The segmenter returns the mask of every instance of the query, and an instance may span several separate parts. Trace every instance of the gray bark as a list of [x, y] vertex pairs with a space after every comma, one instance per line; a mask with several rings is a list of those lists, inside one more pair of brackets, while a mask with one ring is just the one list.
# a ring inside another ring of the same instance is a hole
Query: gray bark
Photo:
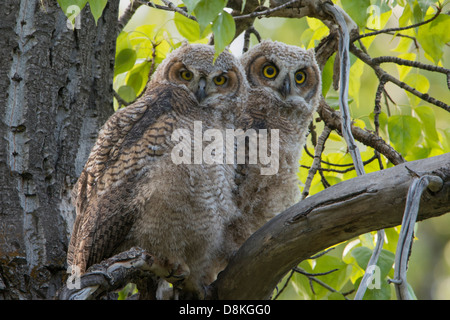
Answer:
[[66, 275], [65, 263], [68, 240], [74, 218], [74, 211], [70, 203], [70, 190], [79, 175], [100, 127], [112, 112], [112, 86], [118, 6], [118, 1], [110, 1], [96, 26], [87, 6], [81, 13], [80, 29], [71, 30], [67, 28], [66, 17], [55, 1], [23, 0], [0, 1], [0, 134], [0, 299], [33, 299], [53, 297]]

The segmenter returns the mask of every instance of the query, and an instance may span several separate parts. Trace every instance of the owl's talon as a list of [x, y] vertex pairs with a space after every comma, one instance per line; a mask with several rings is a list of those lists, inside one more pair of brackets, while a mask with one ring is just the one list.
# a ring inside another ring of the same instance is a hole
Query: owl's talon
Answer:
[[179, 284], [184, 280], [190, 275], [190, 271], [188, 266], [186, 264], [182, 263], [169, 263], [168, 266], [169, 273], [164, 277], [166, 281], [176, 284]]

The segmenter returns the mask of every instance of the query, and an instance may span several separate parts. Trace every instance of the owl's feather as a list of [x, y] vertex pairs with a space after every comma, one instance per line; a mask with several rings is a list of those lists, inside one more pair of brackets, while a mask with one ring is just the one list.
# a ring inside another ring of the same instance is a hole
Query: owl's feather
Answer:
[[118, 111], [107, 121], [100, 132], [97, 141], [73, 191], [73, 201], [77, 208], [77, 215], [68, 254], [68, 265], [78, 265], [83, 273], [87, 267], [99, 262], [106, 257], [110, 256], [128, 233], [136, 217], [137, 208], [129, 207], [129, 199], [137, 182], [143, 175], [146, 162], [156, 161], [168, 151], [167, 140], [173, 131], [176, 112], [182, 114], [196, 104], [188, 92], [173, 85], [161, 85], [149, 91], [136, 103]]
[[[227, 52], [221, 53], [213, 65], [214, 46], [196, 44], [183, 46], [172, 52], [158, 67], [144, 94], [138, 101], [117, 112], [105, 123], [73, 192], [73, 201], [76, 206], [77, 215], [68, 252], [68, 264], [78, 266], [83, 274], [90, 265], [135, 246], [143, 248], [169, 266], [165, 274], [158, 275], [170, 281], [177, 281], [176, 286], [198, 297], [202, 296], [202, 288], [212, 282], [238, 244], [231, 242], [225, 243], [227, 226], [240, 212], [234, 200], [235, 180], [234, 166], [229, 164], [178, 164], [172, 160], [172, 152], [178, 141], [172, 141], [172, 133], [181, 129], [190, 136], [181, 141], [190, 146], [182, 152], [187, 152], [193, 147], [195, 122], [201, 120], [202, 134], [208, 129], [215, 129], [223, 132], [233, 125], [236, 111], [242, 108], [248, 89], [246, 80], [239, 61]], [[181, 284], [171, 276], [174, 270], [185, 278]], [[224, 85], [217, 85], [214, 79], [219, 76], [227, 77]], [[204, 91], [201, 96], [197, 94], [200, 89]], [[187, 71], [190, 77], [182, 77]]]
[[[244, 115], [240, 119], [240, 127], [267, 130], [270, 136], [270, 130], [278, 130], [279, 136], [279, 171], [273, 175], [261, 175], [261, 164], [248, 164], [239, 166], [238, 205], [244, 216], [235, 225], [241, 229], [240, 233], [249, 235], [271, 218], [294, 204], [300, 200], [299, 181], [297, 175], [302, 148], [305, 143], [308, 127], [319, 102], [321, 91], [321, 82], [320, 71], [315, 60], [314, 52], [279, 42], [263, 41], [244, 54], [241, 59], [250, 87], [249, 96]], [[299, 71], [306, 76], [303, 82], [298, 84], [295, 80], [295, 76]], [[267, 77], [264, 73], [264, 69], [268, 66], [273, 66], [275, 71]]]

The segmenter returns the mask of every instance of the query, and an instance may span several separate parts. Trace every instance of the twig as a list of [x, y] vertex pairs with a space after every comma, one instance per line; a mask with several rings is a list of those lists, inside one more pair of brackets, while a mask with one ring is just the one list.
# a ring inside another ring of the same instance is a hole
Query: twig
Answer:
[[443, 68], [443, 67], [425, 64], [421, 63], [417, 61], [412, 61], [396, 57], [388, 56], [384, 56], [380, 57], [372, 58], [372, 62], [378, 65], [382, 63], [389, 63], [387, 62], [395, 63], [401, 65], [409, 66], [417, 68], [434, 72], [444, 73], [447, 77], [447, 84], [449, 89], [450, 89], [450, 85], [449, 81], [450, 77], [450, 69]]
[[[325, 288], [331, 292], [335, 293], [339, 293], [340, 292], [330, 286], [324, 282], [314, 277], [317, 276], [326, 275], [336, 271], [339, 269], [334, 269], [327, 272], [321, 273], [309, 273], [302, 269], [302, 268], [297, 267], [293, 269], [294, 271], [304, 275], [309, 279], [312, 292], [315, 294], [315, 292], [311, 282], [315, 282]], [[343, 295], [346, 300], [347, 298]]]
[[262, 11], [255, 11], [249, 14], [234, 16], [235, 21], [236, 20], [250, 18], [260, 17], [266, 15], [266, 16], [277, 11], [282, 9], [297, 2], [302, 1], [300, 0], [291, 0], [281, 5], [271, 9], [267, 9]]
[[397, 246], [395, 260], [394, 279], [390, 280], [395, 286], [397, 297], [400, 300], [412, 300], [408, 288], [406, 274], [410, 250], [411, 250], [414, 227], [416, 222], [422, 193], [428, 188], [432, 189], [432, 191], [437, 192], [443, 185], [443, 181], [440, 177], [432, 175], [427, 175], [414, 179], [408, 191], [402, 225]]
[[425, 70], [436, 72], [439, 72], [444, 74], [448, 74], [450, 73], [450, 69], [447, 69], [443, 67], [425, 64], [422, 63], [417, 61], [413, 61], [391, 56], [380, 56], [382, 57], [377, 57], [372, 59], [372, 62], [376, 64], [387, 63], [392, 62], [390, 63], [395, 63], [400, 65], [404, 65], [419, 68]]
[[259, 42], [261, 42], [261, 37], [259, 33], [254, 27], [255, 26], [250, 26], [245, 32], [244, 36], [244, 40], [243, 53], [247, 52], [249, 48], [251, 34], [254, 34]]
[[154, 8], [167, 11], [171, 11], [176, 12], [184, 16], [189, 19], [194, 20], [192, 21], [197, 21], [197, 19], [193, 16], [188, 14], [186, 11], [179, 7], [175, 6], [172, 2], [165, 0], [160, 0], [167, 6], [163, 6], [155, 4], [151, 1], [135, 0], [141, 3]]
[[441, 12], [442, 8], [441, 7], [437, 7], [437, 11], [435, 15], [431, 18], [427, 20], [408, 26], [405, 27], [391, 28], [380, 30], [373, 32], [356, 36], [352, 40], [352, 42], [360, 39], [365, 37], [374, 36], [382, 33], [395, 32], [401, 31], [409, 29], [418, 27], [431, 22], [438, 17], [438, 16]]
[[382, 92], [384, 92], [384, 88], [385, 82], [384, 80], [380, 80], [376, 93], [375, 100], [374, 115], [374, 119], [375, 131], [376, 135], [379, 135], [379, 116], [381, 112], [381, 104], [380, 106], [381, 96]]
[[302, 193], [302, 200], [306, 198], [308, 196], [310, 187], [315, 174], [319, 168], [320, 166], [321, 161], [321, 157], [324, 147], [324, 145], [329, 136], [331, 129], [327, 126], [325, 126], [323, 131], [318, 139], [317, 144], [315, 148], [315, 151], [313, 163], [308, 173], [307, 179], [306, 180], [304, 189]]
[[407, 91], [423, 100], [435, 105], [449, 112], [450, 112], [450, 106], [441, 101], [434, 98], [425, 93], [422, 93], [403, 82], [397, 79], [383, 70], [378, 64], [374, 63], [372, 58], [361, 50], [352, 44], [350, 47], [352, 53], [374, 69], [375, 72], [379, 79], [383, 79], [383, 81], [387, 82], [391, 82], [395, 84], [401, 88]]
[[136, 11], [142, 4], [142, 2], [138, 1], [134, 0], [136, 1], [132, 1], [124, 12], [120, 17], [118, 23], [119, 32], [123, 30], [123, 29], [132, 17]]
[[331, 247], [327, 249], [312, 256], [307, 259], [317, 259], [321, 257], [331, 251], [335, 249], [335, 247]]
[[[327, 168], [320, 167], [318, 170], [320, 171], [329, 172], [333, 172], [342, 174], [355, 170], [353, 164], [349, 164], [350, 167], [346, 169], [342, 170], [337, 169]], [[375, 155], [374, 156], [367, 160], [363, 161], [363, 164], [366, 165], [372, 162], [377, 159], [379, 158], [377, 157], [379, 156]], [[302, 166], [303, 168], [310, 169], [311, 167], [303, 165]], [[339, 165], [337, 164], [329, 164], [332, 165]], [[323, 163], [324, 163], [324, 161], [320, 161]]]

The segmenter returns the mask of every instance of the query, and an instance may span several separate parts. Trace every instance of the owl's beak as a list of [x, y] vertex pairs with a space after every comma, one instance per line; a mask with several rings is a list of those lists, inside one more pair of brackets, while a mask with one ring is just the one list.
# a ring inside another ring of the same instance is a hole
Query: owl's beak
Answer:
[[202, 76], [199, 80], [197, 91], [195, 93], [196, 99], [197, 97], [198, 102], [200, 102], [205, 98], [206, 94], [206, 79], [203, 77]]
[[289, 75], [287, 75], [284, 80], [281, 89], [280, 87], [280, 92], [284, 99], [285, 98], [291, 93], [291, 91], [290, 80]]

